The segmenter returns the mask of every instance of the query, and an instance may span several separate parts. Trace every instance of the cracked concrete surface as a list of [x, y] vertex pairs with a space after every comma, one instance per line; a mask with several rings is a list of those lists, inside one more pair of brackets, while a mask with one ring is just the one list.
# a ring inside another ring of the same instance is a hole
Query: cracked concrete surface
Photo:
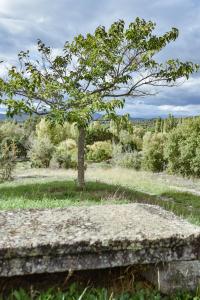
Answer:
[[177, 217], [173, 213], [168, 212], [157, 206], [134, 203], [135, 204], [70, 207], [60, 209], [28, 210], [24, 210], [0, 212], [0, 276], [9, 276], [42, 273], [62, 272], [71, 269], [77, 270], [94, 269], [140, 264], [156, 264], [162, 262], [199, 260], [200, 254], [200, 227], [191, 224]]

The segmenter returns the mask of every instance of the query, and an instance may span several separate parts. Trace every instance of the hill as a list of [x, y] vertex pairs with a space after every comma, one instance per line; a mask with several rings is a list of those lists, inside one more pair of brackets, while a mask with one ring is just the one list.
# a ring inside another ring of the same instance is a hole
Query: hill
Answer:
[[27, 119], [27, 115], [24, 114], [19, 116], [16, 116], [12, 118], [7, 117], [7, 115], [2, 113], [0, 113], [0, 121], [11, 120], [15, 120], [19, 122], [21, 122]]

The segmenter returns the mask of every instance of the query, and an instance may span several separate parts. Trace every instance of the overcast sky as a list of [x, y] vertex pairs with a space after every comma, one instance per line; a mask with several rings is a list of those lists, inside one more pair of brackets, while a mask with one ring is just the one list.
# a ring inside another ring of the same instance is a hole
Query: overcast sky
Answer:
[[[33, 51], [38, 37], [48, 44], [59, 49], [63, 45], [66, 40], [70, 40], [75, 35], [81, 33], [93, 32], [98, 25], [103, 25], [108, 26], [113, 22], [119, 19], [124, 19], [127, 23], [132, 21], [138, 16], [147, 20], [151, 20], [157, 23], [157, 33], [163, 33], [172, 27], [176, 27], [180, 30], [180, 35], [177, 41], [173, 43], [165, 49], [162, 55], [163, 60], [169, 57], [192, 61], [200, 64], [200, 0], [100, 0], [11, 0], [0, 0], [0, 58], [14, 63], [16, 59], [16, 54], [21, 50], [29, 49]], [[177, 116], [195, 115], [200, 114], [200, 73], [198, 73], [180, 87], [164, 89], [160, 89], [159, 94], [155, 96], [144, 99], [136, 99], [127, 103], [125, 110], [129, 112], [133, 117], [146, 117], [165, 116], [171, 113]]]

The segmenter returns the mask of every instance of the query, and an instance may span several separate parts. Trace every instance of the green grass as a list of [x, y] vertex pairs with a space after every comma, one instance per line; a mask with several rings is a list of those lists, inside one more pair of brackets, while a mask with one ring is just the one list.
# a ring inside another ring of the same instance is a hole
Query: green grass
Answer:
[[83, 191], [78, 190], [74, 180], [61, 180], [56, 181], [49, 178], [47, 178], [40, 182], [38, 178], [34, 183], [19, 181], [3, 184], [0, 185], [0, 209], [2, 210], [34, 208], [44, 208], [65, 207], [69, 205], [118, 204], [134, 202], [138, 202], [159, 205], [176, 213], [177, 215], [185, 217], [194, 223], [200, 224], [200, 197], [189, 193], [167, 190], [156, 195], [150, 195], [144, 192], [136, 190], [134, 187], [132, 188], [117, 184], [109, 184], [97, 181], [91, 182], [92, 181], [87, 182], [86, 189]]
[[86, 189], [83, 191], [78, 190], [74, 181], [47, 181], [46, 182], [29, 184], [12, 183], [4, 185], [0, 185], [0, 209], [3, 210], [23, 208], [43, 208], [64, 207], [70, 205], [82, 205], [118, 203], [125, 203], [138, 201], [153, 200], [153, 196], [148, 196], [144, 193], [127, 189], [126, 188], [99, 182], [87, 182]]
[[162, 198], [163, 197], [170, 200], [165, 204], [161, 206], [168, 208], [166, 209], [168, 209], [173, 211], [180, 216], [186, 218], [193, 223], [200, 225], [200, 196], [195, 195], [185, 192], [169, 191], [162, 194]]
[[106, 289], [97, 289], [91, 288], [79, 289], [76, 285], [72, 285], [66, 292], [50, 290], [46, 292], [40, 293], [32, 291], [32, 293], [28, 293], [21, 289], [17, 291], [13, 291], [11, 294], [6, 296], [6, 298], [0, 298], [0, 300], [6, 299], [7, 300], [66, 300], [162, 300], [200, 300], [200, 296], [196, 295], [188, 294], [179, 294], [168, 296], [161, 295], [158, 291], [156, 291], [145, 289], [139, 289], [134, 292], [130, 293], [127, 292], [125, 293], [115, 295], [111, 292]]

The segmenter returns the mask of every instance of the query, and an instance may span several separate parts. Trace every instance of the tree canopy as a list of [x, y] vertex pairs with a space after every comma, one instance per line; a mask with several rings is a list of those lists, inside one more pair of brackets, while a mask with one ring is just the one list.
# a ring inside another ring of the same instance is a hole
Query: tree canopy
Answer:
[[126, 28], [123, 20], [113, 23], [107, 31], [102, 25], [96, 29], [94, 34], [80, 35], [74, 38], [72, 42], [66, 42], [60, 55], [53, 55], [53, 49], [45, 45], [42, 41], [38, 41], [39, 60], [31, 58], [29, 51], [19, 53], [19, 66], [14, 66], [9, 70], [7, 79], [3, 81], [3, 89], [7, 97], [1, 100], [8, 108], [8, 114], [13, 115], [22, 112], [41, 114], [49, 114], [53, 117], [70, 120], [83, 124], [91, 119], [94, 112], [104, 111], [111, 117], [116, 108], [122, 108], [124, 104], [124, 98], [145, 96], [153, 93], [151, 86], [172, 86], [176, 84], [177, 79], [184, 77], [188, 79], [190, 74], [197, 70], [198, 66], [190, 62], [182, 62], [177, 59], [171, 59], [163, 63], [157, 62], [154, 56], [159, 52], [169, 43], [175, 40], [178, 36], [178, 30], [173, 28], [162, 36], [157, 36], [152, 32], [155, 28], [155, 23], [138, 18]]

